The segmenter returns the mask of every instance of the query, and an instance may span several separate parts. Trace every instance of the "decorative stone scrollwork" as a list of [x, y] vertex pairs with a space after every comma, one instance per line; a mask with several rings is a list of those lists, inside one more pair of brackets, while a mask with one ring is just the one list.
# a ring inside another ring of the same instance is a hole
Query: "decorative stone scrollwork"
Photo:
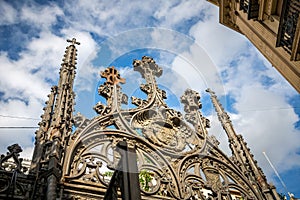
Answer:
[[151, 94], [152, 88], [150, 85], [151, 84], [141, 84], [140, 87], [141, 90], [147, 94]]
[[142, 99], [132, 96], [131, 99], [132, 104], [133, 104], [139, 107], [140, 108], [141, 108], [147, 105], [148, 103], [148, 101]]
[[95, 110], [97, 114], [102, 115], [106, 115], [110, 113], [111, 112], [111, 108], [110, 107], [105, 105], [100, 102], [99, 102], [92, 108]]
[[185, 112], [189, 112], [203, 108], [202, 107], [202, 105], [200, 101], [200, 97], [199, 93], [190, 89], [187, 89], [181, 97], [181, 101], [184, 105], [184, 108]]
[[209, 140], [213, 145], [218, 146], [220, 143], [214, 135], [212, 135], [208, 137]]
[[112, 94], [112, 89], [110, 84], [108, 84], [105, 82], [104, 84], [99, 86], [98, 89], [98, 94], [106, 98], [106, 99], [111, 98]]
[[87, 126], [90, 122], [90, 120], [88, 119], [79, 112], [73, 117], [74, 122], [74, 126], [78, 129], [75, 131], [79, 132], [80, 131]]
[[106, 83], [111, 85], [115, 85], [119, 83], [125, 83], [125, 79], [120, 77], [120, 75], [118, 71], [112, 66], [113, 67], [110, 67], [106, 69], [104, 69], [106, 70], [100, 73], [100, 74], [102, 78], [106, 78]]
[[[53, 88], [37, 133], [37, 139], [32, 170], [27, 174], [19, 154], [22, 150], [20, 146], [15, 144], [8, 147], [8, 154], [0, 156], [0, 199], [102, 199], [107, 188], [112, 188], [111, 193], [114, 200], [120, 197], [120, 189], [125, 191], [125, 183], [134, 183], [134, 187], [126, 187], [131, 191], [139, 187], [144, 199], [171, 199], [184, 200], [199, 199], [204, 200], [208, 199], [215, 200], [231, 199], [266, 200], [275, 199], [276, 194], [274, 188], [268, 184], [264, 175], [254, 159], [242, 136], [237, 135], [234, 131], [229, 117], [212, 91], [208, 89], [214, 106], [225, 131], [229, 138], [230, 147], [233, 153], [231, 157], [226, 156], [218, 147], [219, 141], [213, 136], [208, 134], [207, 130], [210, 126], [208, 119], [203, 116], [199, 110], [202, 106], [199, 93], [190, 89], [186, 90], [180, 100], [184, 105], [185, 117], [182, 113], [168, 107], [164, 100], [167, 96], [165, 91], [159, 88], [155, 78], [161, 76], [162, 70], [152, 58], [146, 56], [133, 62], [134, 70], [140, 72], [146, 83], [140, 85], [140, 89], [148, 95], [146, 100], [131, 96], [132, 102], [138, 108], [123, 109], [121, 104], [129, 102], [127, 95], [122, 93], [120, 84], [126, 82], [114, 67], [108, 68], [99, 75], [107, 80], [99, 86], [98, 93], [106, 99], [106, 104], [102, 102], [97, 103], [94, 108], [99, 115], [90, 120], [79, 113], [73, 117], [74, 94], [72, 88], [75, 71], [76, 58], [75, 39], [72, 39], [72, 45], [67, 50], [62, 68], [60, 85]], [[72, 135], [73, 123], [76, 128]]]
[[160, 147], [178, 152], [183, 151], [189, 143], [195, 145], [199, 145], [199, 141], [198, 141], [190, 128], [183, 123], [181, 113], [176, 111], [172, 109], [162, 109], [155, 110], [151, 109], [142, 111], [137, 113], [132, 117], [131, 124], [132, 127], [141, 129], [144, 136], [156, 145]]
[[[22, 148], [17, 144], [13, 144], [7, 148], [8, 150], [7, 155], [1, 155], [0, 162], [0, 199], [14, 199], [14, 197], [18, 197], [18, 199], [27, 199], [26, 195], [28, 194], [28, 191], [32, 190], [33, 183], [34, 181], [31, 176], [29, 176], [27, 171], [29, 166], [26, 167], [22, 165], [23, 159], [19, 157], [19, 153], [22, 152]], [[28, 163], [23, 164], [28, 166]]]
[[145, 100], [141, 100], [135, 97], [133, 99], [133, 104], [137, 105], [140, 109], [143, 105], [146, 105], [142, 107], [152, 106], [156, 106], [158, 107], [160, 106], [167, 107], [166, 103], [164, 101], [167, 97], [165, 91], [158, 88], [156, 81], [154, 77], [156, 76], [157, 77], [161, 76], [162, 72], [162, 68], [159, 67], [151, 57], [144, 56], [143, 55], [142, 60], [134, 60], [133, 62], [134, 70], [140, 72], [142, 76], [146, 81], [146, 84], [141, 84], [140, 86], [141, 90], [147, 94], [149, 99]]
[[[26, 172], [27, 170], [27, 168], [22, 166], [22, 163], [23, 159], [18, 157], [20, 156], [19, 153], [23, 151], [21, 147], [17, 144], [14, 144], [8, 147], [7, 148], [9, 152], [5, 155], [2, 154], [0, 160], [0, 169], [2, 169], [8, 171], [12, 171], [16, 170], [18, 172]], [[7, 162], [7, 161], [12, 158], [13, 160], [13, 162], [11, 163]]]
[[121, 103], [126, 104], [127, 106], [128, 102], [128, 96], [126, 94], [122, 94], [121, 97]]
[[223, 186], [221, 182], [220, 175], [218, 171], [218, 170], [211, 166], [211, 161], [206, 161], [204, 162], [203, 163], [203, 171], [205, 175], [206, 181], [205, 186], [209, 188], [215, 193], [216, 193], [217, 195], [218, 191], [222, 190]]
[[207, 134], [207, 130], [205, 129], [210, 127], [210, 123], [208, 119], [202, 116], [202, 115], [199, 110], [200, 109], [202, 108], [202, 105], [200, 101], [200, 96], [198, 92], [188, 89], [187, 89], [184, 94], [184, 95], [181, 96], [181, 101], [184, 105], [184, 109], [186, 113], [185, 115], [185, 119], [193, 125], [198, 133], [203, 137], [205, 137]]
[[[68, 183], [75, 184], [79, 181], [94, 187], [107, 188], [113, 171], [118, 168], [118, 164], [121, 159], [122, 154], [117, 144], [123, 140], [131, 149], [135, 149], [137, 166], [139, 173], [140, 188], [143, 195], [150, 198], [183, 199], [210, 199], [214, 200], [233, 199], [230, 195], [235, 194], [236, 198], [259, 199], [257, 191], [240, 168], [243, 163], [234, 156], [229, 158], [218, 149], [219, 141], [213, 136], [208, 134], [207, 130], [210, 126], [209, 120], [203, 116], [199, 110], [202, 106], [199, 93], [190, 89], [186, 90], [180, 100], [184, 105], [185, 114], [183, 118], [182, 113], [168, 107], [164, 101], [166, 93], [157, 86], [155, 78], [161, 76], [162, 70], [151, 57], [144, 57], [140, 60], [133, 61], [134, 71], [139, 71], [147, 82], [139, 87], [148, 95], [146, 100], [131, 96], [132, 103], [138, 107], [126, 110], [121, 108], [120, 104], [128, 101], [126, 96], [121, 91], [121, 87], [117, 84], [125, 82], [112, 66], [100, 74], [108, 80], [99, 87], [99, 94], [107, 99], [106, 105], [98, 103], [94, 108], [100, 116], [89, 121], [80, 116], [74, 118], [77, 129], [66, 153], [67, 161], [64, 167], [64, 178]], [[228, 115], [219, 116], [222, 122], [230, 123]], [[231, 142], [231, 146], [244, 140]], [[208, 89], [208, 93], [215, 94]]]
[[97, 200], [100, 198], [94, 198], [90, 196], [83, 195], [71, 194], [64, 194], [64, 195], [63, 199], [68, 200]]
[[[100, 116], [106, 115], [119, 109], [120, 109], [122, 103], [127, 105], [128, 101], [128, 97], [127, 95], [122, 93], [120, 85], [117, 84], [121, 83], [125, 83], [125, 79], [121, 77], [118, 71], [113, 67], [109, 67], [102, 72], [100, 72], [100, 74], [102, 78], [106, 78], [106, 82], [105, 82], [101, 85], [98, 88], [98, 94], [106, 99], [106, 105], [105, 105], [100, 102], [99, 102], [93, 107], [97, 114], [102, 115]], [[113, 102], [113, 99], [118, 100]]]
[[153, 76], [160, 77], [162, 74], [162, 69], [157, 65], [153, 59], [153, 58], [147, 56], [143, 56], [141, 61], [139, 60], [134, 60], [133, 62], [133, 66], [135, 71], [139, 71], [141, 73], [142, 77], [147, 79], [147, 76], [148, 78], [150, 74]]
[[72, 177], [77, 177], [81, 180], [88, 182], [100, 183], [104, 185], [108, 185], [111, 176], [109, 172], [111, 171], [107, 168], [107, 163], [105, 166], [104, 164], [105, 162], [101, 156], [91, 155], [83, 155], [77, 163], [77, 164], [73, 166], [71, 173]]

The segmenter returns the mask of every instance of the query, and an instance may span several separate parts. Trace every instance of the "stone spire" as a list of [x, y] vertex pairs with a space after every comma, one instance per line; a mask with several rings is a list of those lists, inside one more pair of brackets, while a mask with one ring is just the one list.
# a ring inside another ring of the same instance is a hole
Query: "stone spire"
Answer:
[[79, 45], [79, 44], [74, 37], [72, 40], [66, 40], [72, 43], [66, 49], [61, 66], [60, 72], [60, 76], [57, 88], [57, 93], [55, 103], [53, 110], [52, 121], [50, 128], [51, 130], [48, 135], [48, 139], [51, 140], [55, 137], [60, 137], [63, 142], [70, 134], [72, 130], [72, 125], [71, 120], [73, 116], [75, 95], [73, 90], [73, 86], [76, 72], [75, 73], [76, 66], [77, 54], [77, 50], [75, 44]]
[[[72, 121], [75, 101], [74, 103], [75, 95], [73, 89], [75, 75], [77, 50], [75, 44], [79, 45], [75, 38], [66, 41], [71, 43], [66, 49], [60, 69], [60, 77], [57, 86], [53, 86], [46, 102], [46, 106], [44, 108], [44, 113], [41, 117], [42, 119], [39, 125], [39, 129], [36, 133], [36, 139], [34, 152], [31, 167], [31, 173], [37, 173], [46, 170], [52, 171], [50, 172], [47, 180], [51, 182], [56, 182], [57, 174], [53, 175], [53, 173], [59, 171], [60, 163], [62, 156], [62, 150], [66, 143], [66, 142], [72, 131], [73, 122]], [[56, 194], [56, 192], [51, 192], [48, 187], [48, 194]], [[55, 199], [55, 197], [48, 196], [47, 199]]]
[[211, 100], [216, 111], [220, 122], [228, 137], [229, 141], [229, 145], [231, 149], [234, 162], [238, 165], [242, 172], [248, 176], [249, 180], [253, 180], [252, 184], [256, 185], [257, 184], [264, 193], [269, 187], [265, 176], [262, 171], [260, 167], [258, 167], [257, 162], [253, 157], [246, 143], [241, 135], [237, 135], [234, 129], [231, 121], [229, 116], [225, 111], [214, 92], [209, 89], [205, 90], [211, 95]]

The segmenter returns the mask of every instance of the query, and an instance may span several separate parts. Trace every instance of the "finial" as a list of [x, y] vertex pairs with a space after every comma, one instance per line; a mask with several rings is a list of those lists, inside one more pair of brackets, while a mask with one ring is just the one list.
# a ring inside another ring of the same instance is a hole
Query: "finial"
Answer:
[[72, 40], [68, 39], [67, 38], [67, 42], [73, 43], [72, 44], [72, 45], [76, 45], [74, 44], [80, 45], [80, 42], [78, 42], [77, 43], [76, 38], [72, 38]]
[[206, 88], [206, 92], [208, 92], [211, 96], [211, 98], [213, 105], [214, 106], [220, 121], [221, 121], [222, 125], [224, 123], [231, 123], [229, 115], [226, 113], [222, 105], [219, 101], [214, 91], [212, 91], [209, 87], [207, 90]]
[[210, 95], [214, 95], [215, 97], [215, 92], [213, 91], [209, 88], [208, 87], [205, 91], [209, 93]]
[[106, 78], [107, 82], [106, 80], [107, 83], [112, 85], [120, 83], [125, 83], [125, 79], [121, 77], [118, 71], [114, 67], [114, 66], [110, 67], [109, 67], [102, 72], [100, 72], [100, 75], [102, 78]]
[[143, 78], [152, 77], [154, 76], [159, 77], [161, 76], [163, 72], [162, 68], [158, 66], [152, 57], [147, 56], [143, 56], [142, 59], [143, 60], [134, 60], [133, 63], [134, 71], [136, 71], [140, 72]]
[[183, 104], [184, 104], [184, 108], [185, 112], [189, 112], [193, 110], [197, 110], [202, 108], [202, 105], [200, 101], [200, 97], [199, 93], [193, 90], [189, 89], [188, 89], [184, 92], [184, 96], [183, 94], [180, 99]]

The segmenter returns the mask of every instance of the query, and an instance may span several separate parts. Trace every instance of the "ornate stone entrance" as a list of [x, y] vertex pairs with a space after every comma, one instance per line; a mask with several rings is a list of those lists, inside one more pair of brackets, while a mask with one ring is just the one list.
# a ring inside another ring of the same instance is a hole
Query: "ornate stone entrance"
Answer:
[[[53, 87], [47, 103], [40, 127], [36, 134], [36, 144], [29, 175], [24, 175], [30, 183], [26, 192], [17, 195], [26, 199], [164, 199], [279, 199], [274, 187], [267, 183], [266, 178], [254, 159], [241, 135], [236, 134], [229, 118], [213, 91], [207, 90], [211, 97], [212, 102], [217, 112], [221, 123], [229, 139], [232, 156], [228, 157], [218, 148], [219, 141], [207, 132], [210, 126], [209, 120], [202, 115], [201, 110], [202, 106], [199, 94], [195, 91], [187, 89], [180, 99], [184, 107], [184, 114], [169, 107], [165, 102], [166, 92], [158, 87], [155, 79], [160, 77], [163, 71], [152, 58], [145, 56], [140, 60], [133, 60], [133, 69], [141, 74], [145, 81], [139, 88], [147, 95], [146, 100], [131, 96], [131, 103], [137, 107], [130, 109], [123, 109], [122, 104], [128, 104], [128, 96], [122, 92], [121, 86], [125, 81], [114, 67], [107, 68], [100, 76], [106, 80], [98, 89], [98, 93], [106, 99], [106, 103], [97, 103], [94, 108], [98, 115], [90, 120], [79, 113], [73, 116], [74, 97], [73, 86], [75, 71], [76, 50], [75, 45], [77, 40], [71, 40], [72, 44], [68, 46], [60, 73], [60, 80], [58, 86]], [[1, 159], [1, 174], [6, 174], [8, 178], [1, 178], [1, 183], [8, 186], [0, 189], [0, 197], [18, 199], [15, 189], [10, 188], [14, 185], [9, 182], [10, 174], [4, 170], [3, 164], [8, 158], [4, 155]], [[77, 130], [72, 131], [73, 124]], [[21, 183], [23, 180], [16, 178]]]

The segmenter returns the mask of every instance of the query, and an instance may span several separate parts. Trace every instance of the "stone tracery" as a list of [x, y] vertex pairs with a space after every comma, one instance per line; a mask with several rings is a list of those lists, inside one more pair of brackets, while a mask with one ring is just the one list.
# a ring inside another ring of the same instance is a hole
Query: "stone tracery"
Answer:
[[[237, 198], [250, 199], [278, 199], [275, 189], [267, 183], [266, 179], [254, 159], [242, 137], [235, 133], [229, 117], [211, 90], [207, 90], [210, 95], [222, 125], [230, 140], [230, 145], [232, 152], [232, 157], [226, 156], [218, 147], [219, 142], [207, 130], [210, 126], [209, 120], [201, 113], [202, 106], [199, 93], [188, 88], [181, 98], [185, 114], [168, 107], [165, 101], [166, 97], [166, 92], [158, 87], [155, 77], [160, 77], [163, 71], [151, 57], [144, 56], [141, 60], [134, 60], [133, 64], [134, 70], [140, 72], [146, 83], [140, 85], [140, 89], [147, 95], [146, 100], [131, 96], [131, 103], [137, 107], [130, 109], [122, 109], [121, 104], [126, 103], [128, 99], [127, 95], [122, 93], [120, 83], [124, 84], [125, 80], [113, 66], [100, 73], [102, 78], [106, 78], [106, 82], [99, 86], [98, 93], [106, 99], [106, 103], [99, 102], [93, 107], [98, 115], [92, 119], [88, 119], [79, 113], [73, 117], [74, 95], [72, 88], [75, 73], [76, 47], [74, 38], [71, 45], [67, 49], [61, 72], [61, 77], [58, 88], [53, 86], [37, 136], [37, 143], [30, 172], [33, 176], [30, 180], [36, 188], [32, 188], [31, 199], [54, 199], [58, 198], [67, 199], [101, 199], [111, 184], [111, 180], [123, 174], [117, 173], [120, 168], [120, 164], [125, 155], [136, 154], [132, 162], [136, 162], [142, 198], [153, 199], [233, 199]], [[116, 198], [122, 194], [115, 188], [123, 186], [117, 183], [112, 191], [111, 198]], [[128, 148], [135, 151], [124, 154], [124, 149], [120, 148], [120, 142], [125, 142]], [[1, 156], [0, 171], [5, 158]], [[0, 196], [2, 191], [8, 191], [9, 186], [0, 190]], [[72, 124], [77, 128], [72, 134]], [[40, 192], [48, 190], [47, 194]]]
[[[104, 117], [97, 118], [97, 124], [104, 124], [101, 120], [106, 121], [109, 115], [113, 116], [112, 119], [117, 126], [116, 130], [112, 132], [106, 132], [104, 127], [100, 128], [104, 131], [97, 130], [93, 133], [87, 133], [89, 136], [95, 138], [89, 140], [81, 139], [81, 141], [89, 141], [85, 146], [93, 146], [97, 144], [96, 135], [103, 135], [102, 139], [98, 139], [100, 144], [103, 139], [107, 142], [106, 147], [111, 146], [111, 157], [113, 161], [106, 159], [106, 167], [112, 170], [117, 167], [111, 163], [116, 163], [120, 156], [116, 151], [115, 147], [118, 142], [123, 140], [130, 141], [134, 144], [137, 152], [137, 162], [140, 172], [147, 171], [149, 180], [146, 185], [141, 183], [141, 190], [144, 195], [155, 198], [169, 197], [177, 199], [205, 199], [210, 197], [216, 199], [230, 198], [234, 195], [249, 199], [257, 199], [266, 198], [262, 192], [253, 187], [251, 183], [239, 168], [224, 154], [218, 148], [218, 142], [214, 137], [209, 135], [207, 130], [210, 126], [208, 119], [204, 117], [200, 111], [202, 105], [200, 101], [200, 97], [198, 93], [189, 89], [185, 93], [180, 99], [184, 106], [185, 115], [168, 107], [164, 100], [166, 98], [165, 91], [158, 88], [154, 76], [160, 76], [162, 71], [151, 57], [143, 57], [142, 60], [134, 60], [133, 65], [135, 70], [141, 73], [147, 84], [141, 84], [141, 90], [147, 94], [147, 99], [140, 99], [136, 97], [131, 97], [132, 103], [138, 107], [127, 110], [122, 110], [120, 104], [121, 88], [116, 84], [105, 84], [99, 87], [99, 94], [103, 96], [107, 99], [107, 106], [111, 107], [110, 112], [97, 112]], [[73, 180], [77, 175], [71, 173], [66, 180]], [[110, 77], [109, 72], [113, 68], [108, 68], [104, 77]], [[107, 152], [101, 151], [103, 158], [109, 157]], [[84, 157], [85, 151], [79, 152], [78, 157]], [[100, 180], [102, 175], [98, 173], [98, 177], [92, 180]], [[104, 87], [109, 87], [106, 92], [102, 92]], [[89, 177], [96, 172], [89, 172]], [[91, 177], [85, 180], [91, 182]], [[85, 129], [80, 135], [84, 135]], [[227, 115], [224, 111], [222, 115]], [[111, 103], [117, 100], [117, 103]], [[118, 79], [122, 80], [119, 75]], [[114, 74], [118, 73], [114, 70]]]

